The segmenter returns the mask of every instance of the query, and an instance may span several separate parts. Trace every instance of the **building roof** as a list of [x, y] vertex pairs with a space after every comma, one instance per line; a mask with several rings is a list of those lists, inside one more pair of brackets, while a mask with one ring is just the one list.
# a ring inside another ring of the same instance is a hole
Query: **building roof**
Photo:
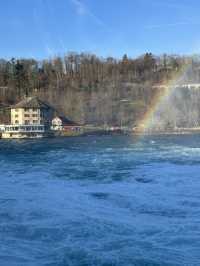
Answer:
[[14, 109], [21, 108], [29, 108], [46, 109], [53, 109], [50, 105], [40, 100], [38, 97], [34, 96], [35, 97], [28, 97], [24, 99], [18, 103], [12, 106], [10, 107], [12, 108], [16, 108]]
[[53, 119], [58, 118], [62, 121], [63, 126], [77, 126], [79, 125], [75, 122], [66, 118], [67, 117], [61, 116], [57, 116]]

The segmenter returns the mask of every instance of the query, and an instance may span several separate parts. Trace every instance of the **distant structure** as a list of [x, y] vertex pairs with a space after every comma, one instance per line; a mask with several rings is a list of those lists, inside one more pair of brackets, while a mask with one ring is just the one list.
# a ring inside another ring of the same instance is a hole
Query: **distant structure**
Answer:
[[78, 124], [70, 120], [63, 116], [55, 116], [57, 117], [53, 118], [52, 123], [52, 130], [63, 130], [67, 127], [74, 127], [78, 126]]
[[5, 127], [2, 131], [2, 138], [39, 138], [43, 137], [47, 134], [50, 129], [51, 123], [53, 117], [54, 111], [53, 107], [42, 101], [37, 97], [27, 97], [21, 101], [17, 104], [10, 107], [11, 123], [10, 125], [5, 125]]
[[53, 118], [52, 123], [51, 129], [56, 132], [58, 132], [55, 134], [62, 136], [70, 136], [81, 135], [79, 134], [83, 133], [83, 127], [75, 122], [70, 120], [63, 116], [57, 116]]
[[200, 83], [189, 83], [185, 84], [177, 84], [169, 86], [167, 85], [156, 85], [152, 87], [155, 88], [162, 89], [169, 88], [175, 88], [173, 89], [180, 88], [185, 88], [191, 90], [200, 90]]

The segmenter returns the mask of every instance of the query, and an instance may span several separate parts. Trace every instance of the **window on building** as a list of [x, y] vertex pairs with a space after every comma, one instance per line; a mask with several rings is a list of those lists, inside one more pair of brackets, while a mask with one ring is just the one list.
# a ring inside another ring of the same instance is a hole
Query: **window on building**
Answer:
[[18, 118], [18, 114], [15, 114], [15, 118]]
[[36, 124], [38, 123], [38, 120], [33, 120], [33, 123]]
[[38, 115], [37, 114], [33, 114], [32, 117], [38, 117]]
[[29, 114], [25, 114], [24, 117], [30, 117], [30, 115]]
[[19, 121], [17, 120], [15, 120], [15, 124], [19, 124]]
[[29, 120], [25, 120], [25, 125], [29, 125], [30, 123], [30, 121]]

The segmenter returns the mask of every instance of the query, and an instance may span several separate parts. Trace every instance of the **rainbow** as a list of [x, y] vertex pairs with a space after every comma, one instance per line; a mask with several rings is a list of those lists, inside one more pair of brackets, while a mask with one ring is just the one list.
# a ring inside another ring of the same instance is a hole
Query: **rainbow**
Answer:
[[184, 76], [189, 68], [191, 67], [191, 63], [186, 63], [188, 64], [184, 64], [182, 68], [175, 73], [171, 79], [166, 82], [156, 87], [157, 91], [154, 96], [148, 109], [144, 114], [137, 124], [137, 130], [140, 136], [141, 135], [142, 135], [149, 131], [152, 125], [154, 116], [160, 109], [162, 105], [170, 96], [174, 91], [176, 87], [176, 85], [180, 84], [181, 81]]

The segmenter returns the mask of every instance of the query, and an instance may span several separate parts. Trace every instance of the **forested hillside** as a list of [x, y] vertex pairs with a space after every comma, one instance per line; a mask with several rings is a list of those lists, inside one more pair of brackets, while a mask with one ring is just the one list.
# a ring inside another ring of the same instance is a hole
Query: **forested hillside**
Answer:
[[[47, 60], [39, 61], [32, 59], [22, 59], [0, 60], [0, 106], [2, 107], [15, 103], [21, 99], [26, 95], [38, 95], [42, 99], [47, 101], [69, 118], [81, 123], [100, 125], [113, 125], [132, 126], [137, 123], [142, 116], [148, 109], [155, 94], [157, 89], [153, 85], [163, 84], [172, 78], [175, 73], [178, 73], [183, 66], [189, 63], [190, 67], [184, 77], [183, 82], [200, 83], [200, 62], [199, 57], [169, 55], [155, 56], [149, 53], [137, 58], [129, 58], [125, 54], [122, 59], [106, 58], [100, 58], [94, 55], [71, 53], [63, 57], [57, 57]], [[174, 103], [173, 107], [179, 114], [178, 122], [180, 126], [191, 125], [199, 125], [200, 121], [200, 109], [198, 104], [200, 100], [200, 94], [197, 92], [192, 96], [190, 91], [183, 90], [183, 94], [179, 93], [178, 103]], [[169, 113], [166, 124], [178, 124], [174, 120], [175, 115]], [[188, 117], [185, 116], [182, 108], [185, 108]], [[191, 119], [193, 113], [195, 113], [195, 121]], [[1, 112], [1, 118], [5, 117], [3, 113]], [[195, 98], [195, 104], [191, 101]], [[192, 108], [188, 114], [188, 109]]]

